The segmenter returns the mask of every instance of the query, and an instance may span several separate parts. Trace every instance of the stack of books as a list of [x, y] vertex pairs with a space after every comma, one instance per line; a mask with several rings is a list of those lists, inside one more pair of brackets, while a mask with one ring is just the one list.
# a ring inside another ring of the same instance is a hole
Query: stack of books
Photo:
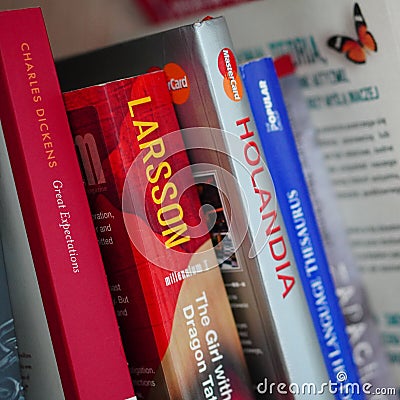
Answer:
[[[320, 212], [323, 197], [313, 185], [312, 162], [301, 138], [291, 102], [306, 107], [292, 63], [282, 72], [282, 64], [268, 57], [240, 64], [225, 17], [211, 18], [54, 62], [40, 8], [0, 12], [0, 86], [4, 95], [0, 102], [1, 125], [0, 178], [1, 233], [20, 364], [19, 395], [31, 399], [184, 399], [320, 399], [363, 399], [392, 380], [374, 380], [361, 366], [357, 329], [365, 325], [380, 345], [371, 319], [351, 319], [345, 281], [337, 276], [336, 260], [326, 225], [328, 211]], [[383, 352], [375, 362], [386, 369]]]

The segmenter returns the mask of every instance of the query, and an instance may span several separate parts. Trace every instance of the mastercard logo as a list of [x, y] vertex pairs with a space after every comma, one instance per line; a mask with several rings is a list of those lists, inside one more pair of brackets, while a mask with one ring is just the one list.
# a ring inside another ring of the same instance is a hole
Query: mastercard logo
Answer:
[[168, 87], [170, 91], [172, 98], [174, 104], [183, 104], [188, 100], [190, 92], [190, 85], [189, 80], [185, 71], [177, 64], [173, 63], [169, 63], [164, 66], [164, 70], [167, 77]]
[[218, 55], [218, 68], [223, 77], [223, 84], [224, 90], [228, 97], [232, 100], [237, 102], [242, 99], [243, 87], [240, 76], [238, 72], [238, 68], [236, 60], [234, 55], [232, 51], [228, 48], [224, 48]]

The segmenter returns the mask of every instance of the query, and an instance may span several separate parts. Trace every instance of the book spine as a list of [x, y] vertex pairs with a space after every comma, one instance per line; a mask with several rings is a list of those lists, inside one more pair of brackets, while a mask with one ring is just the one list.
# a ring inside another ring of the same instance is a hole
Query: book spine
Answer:
[[22, 379], [26, 400], [41, 400], [44, 392], [51, 398], [63, 400], [64, 395], [42, 300], [26, 232], [3, 133], [0, 125], [0, 232], [2, 239], [4, 257], [17, 338]]
[[19, 359], [17, 348], [17, 341], [15, 331], [14, 322], [10, 299], [2, 247], [1, 236], [0, 239], [0, 391], [4, 397], [10, 400], [23, 400], [24, 396], [21, 378]]
[[[208, 231], [199, 214], [200, 204], [163, 70], [152, 73], [65, 93], [64, 98], [71, 126], [82, 164], [87, 192], [110, 282], [134, 381], [139, 394], [147, 399], [207, 399], [253, 399], [243, 354]], [[140, 309], [133, 308], [134, 302]]]
[[[311, 118], [295, 67], [289, 55], [284, 55], [273, 60], [290, 120], [300, 159], [324, 244], [324, 246], [335, 285], [337, 295], [345, 318], [346, 328], [353, 351], [353, 357], [358, 368], [361, 382], [371, 384], [373, 388], [385, 388], [394, 387], [394, 379], [389, 368], [388, 357], [384, 349], [362, 280], [358, 264], [351, 249], [349, 239], [343, 224], [343, 218], [340, 214], [338, 201], [320, 148], [318, 147]], [[366, 396], [371, 399], [375, 396], [371, 394]]]
[[64, 107], [46, 31], [40, 8], [1, 12], [0, 17], [0, 86], [3, 94], [0, 100], [0, 114], [3, 131], [18, 194], [22, 213], [44, 305], [66, 399], [89, 399], [106, 397], [110, 399], [133, 399], [133, 391], [100, 255]]
[[[241, 66], [241, 71], [260, 137], [271, 176], [274, 183], [278, 202], [279, 202], [301, 278], [311, 314], [331, 381], [344, 388], [347, 383], [360, 384], [357, 368], [354, 363], [342, 313], [335, 292], [335, 288], [323, 246], [322, 241], [303, 173], [295, 142], [272, 59], [264, 58], [259, 60], [249, 62]], [[337, 399], [347, 398], [348, 393], [339, 391], [336, 395]], [[361, 392], [359, 395], [353, 393], [353, 398], [365, 398]]]
[[[263, 285], [267, 296], [261, 308], [270, 307], [280, 346], [290, 382], [301, 384], [312, 381], [318, 386], [328, 380], [320, 350], [307, 343], [317, 340], [308, 311], [302, 287], [278, 202], [275, 202], [274, 188], [270, 178], [268, 169], [263, 160], [262, 148], [234, 53], [229, 32], [224, 19], [208, 20], [195, 27], [198, 43], [200, 63], [207, 76], [208, 89], [218, 117], [218, 125], [221, 129], [224, 146], [229, 156], [229, 161], [240, 189], [237, 195], [241, 198], [242, 208], [246, 214], [249, 234], [252, 239], [252, 247], [246, 255], [249, 259], [256, 257]], [[298, 363], [304, 366], [304, 360], [307, 360], [307, 373], [297, 368]], [[301, 337], [308, 338], [301, 345], [296, 341]], [[298, 332], [297, 339], [293, 340], [292, 331]], [[290, 316], [288, 321], [282, 315]]]

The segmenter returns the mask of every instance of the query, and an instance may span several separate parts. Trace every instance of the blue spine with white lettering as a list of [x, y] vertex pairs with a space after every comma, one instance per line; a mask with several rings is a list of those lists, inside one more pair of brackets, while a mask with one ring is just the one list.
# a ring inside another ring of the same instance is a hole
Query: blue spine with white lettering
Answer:
[[[300, 161], [281, 90], [272, 59], [268, 57], [248, 62], [240, 67], [242, 76], [252, 109], [267, 163], [275, 188], [277, 198], [287, 230], [313, 321], [320, 344], [333, 390], [337, 389], [335, 395], [337, 399], [364, 399], [356, 366], [352, 357], [351, 347], [345, 328], [345, 323], [336, 294], [328, 263]], [[359, 388], [348, 393], [354, 387]]]

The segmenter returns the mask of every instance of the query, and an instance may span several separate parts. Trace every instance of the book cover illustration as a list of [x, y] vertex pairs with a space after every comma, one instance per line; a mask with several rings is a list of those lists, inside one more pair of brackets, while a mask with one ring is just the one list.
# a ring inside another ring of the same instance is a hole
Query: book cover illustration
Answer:
[[96, 397], [106, 397], [110, 399], [135, 399], [109, 291], [75, 151], [43, 18], [39, 8], [0, 12], [0, 86], [2, 93], [0, 100], [0, 118], [33, 262], [38, 281], [65, 397], [69, 399], [92, 399]]
[[209, 234], [201, 212], [200, 204], [163, 70], [65, 93], [64, 98], [83, 171], [88, 195], [116, 309], [136, 391], [146, 399], [170, 398], [174, 399], [213, 398], [252, 399], [253, 395], [240, 343]]

